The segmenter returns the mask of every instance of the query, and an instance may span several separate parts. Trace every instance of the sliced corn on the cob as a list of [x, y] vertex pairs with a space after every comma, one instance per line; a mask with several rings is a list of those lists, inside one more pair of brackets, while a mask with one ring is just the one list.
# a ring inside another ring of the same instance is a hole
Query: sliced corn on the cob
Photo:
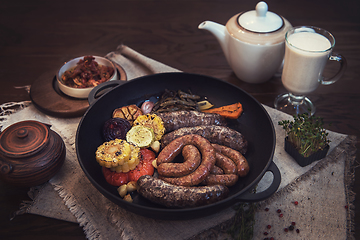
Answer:
[[140, 150], [140, 148], [132, 144], [129, 144], [131, 148], [131, 152], [129, 160], [124, 162], [122, 165], [119, 165], [110, 169], [113, 171], [119, 172], [123, 172], [125, 173], [135, 169], [138, 164], [139, 164], [141, 155]]
[[158, 141], [161, 139], [165, 132], [165, 129], [164, 124], [161, 118], [155, 114], [145, 114], [137, 117], [133, 124], [134, 126], [136, 125], [140, 125], [145, 126], [150, 128], [154, 131], [155, 137], [154, 141]]
[[120, 139], [116, 139], [104, 143], [97, 148], [96, 155], [96, 159], [98, 163], [102, 166], [109, 168], [118, 167], [116, 166], [122, 165], [130, 159], [131, 153], [131, 145], [127, 142], [124, 140]]

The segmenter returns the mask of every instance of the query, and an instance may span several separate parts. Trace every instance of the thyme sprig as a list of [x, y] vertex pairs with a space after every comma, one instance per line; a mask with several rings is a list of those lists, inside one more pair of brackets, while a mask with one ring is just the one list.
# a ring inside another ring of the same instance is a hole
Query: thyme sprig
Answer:
[[284, 120], [278, 122], [285, 130], [288, 137], [288, 141], [297, 149], [299, 153], [305, 157], [307, 157], [316, 152], [326, 147], [330, 141], [327, 137], [329, 135], [323, 127], [323, 119], [319, 117], [311, 116], [307, 113], [302, 114], [293, 116], [295, 121]]

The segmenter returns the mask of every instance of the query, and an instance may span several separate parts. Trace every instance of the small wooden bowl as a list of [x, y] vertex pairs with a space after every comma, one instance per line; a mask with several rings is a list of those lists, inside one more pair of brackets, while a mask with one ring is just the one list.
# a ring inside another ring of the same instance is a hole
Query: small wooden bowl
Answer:
[[60, 169], [64, 162], [66, 153], [65, 145], [61, 137], [49, 128], [52, 126], [36, 121], [29, 120], [16, 123], [5, 129], [0, 135], [0, 178], [4, 181], [13, 185], [26, 187], [39, 185], [46, 182], [56, 174]]

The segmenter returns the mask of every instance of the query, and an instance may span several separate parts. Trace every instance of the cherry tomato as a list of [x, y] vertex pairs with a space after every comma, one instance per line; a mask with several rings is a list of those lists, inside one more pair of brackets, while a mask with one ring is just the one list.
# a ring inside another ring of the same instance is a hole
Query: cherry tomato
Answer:
[[105, 167], [103, 167], [102, 170], [103, 170], [103, 174], [105, 178], [108, 183], [114, 186], [120, 186], [124, 184], [128, 183], [128, 174], [126, 173], [119, 173], [112, 171], [109, 169]]

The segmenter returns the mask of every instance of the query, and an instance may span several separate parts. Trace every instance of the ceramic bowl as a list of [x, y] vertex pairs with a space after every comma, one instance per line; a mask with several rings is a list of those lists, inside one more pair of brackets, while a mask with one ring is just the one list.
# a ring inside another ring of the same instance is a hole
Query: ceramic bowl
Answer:
[[[65, 71], [75, 67], [79, 61], [79, 60], [84, 59], [84, 56], [76, 58], [75, 58], [67, 62], [61, 67], [56, 76], [59, 88], [63, 93], [71, 97], [77, 98], [86, 99], [91, 91], [94, 87], [80, 88], [76, 88], [65, 85], [61, 79], [61, 78]], [[103, 57], [95, 56], [93, 56], [98, 64], [108, 66], [113, 68], [114, 69], [114, 73], [110, 78], [108, 81], [114, 80], [118, 80], [119, 78], [118, 74], [117, 69], [113, 63], [109, 60]]]

